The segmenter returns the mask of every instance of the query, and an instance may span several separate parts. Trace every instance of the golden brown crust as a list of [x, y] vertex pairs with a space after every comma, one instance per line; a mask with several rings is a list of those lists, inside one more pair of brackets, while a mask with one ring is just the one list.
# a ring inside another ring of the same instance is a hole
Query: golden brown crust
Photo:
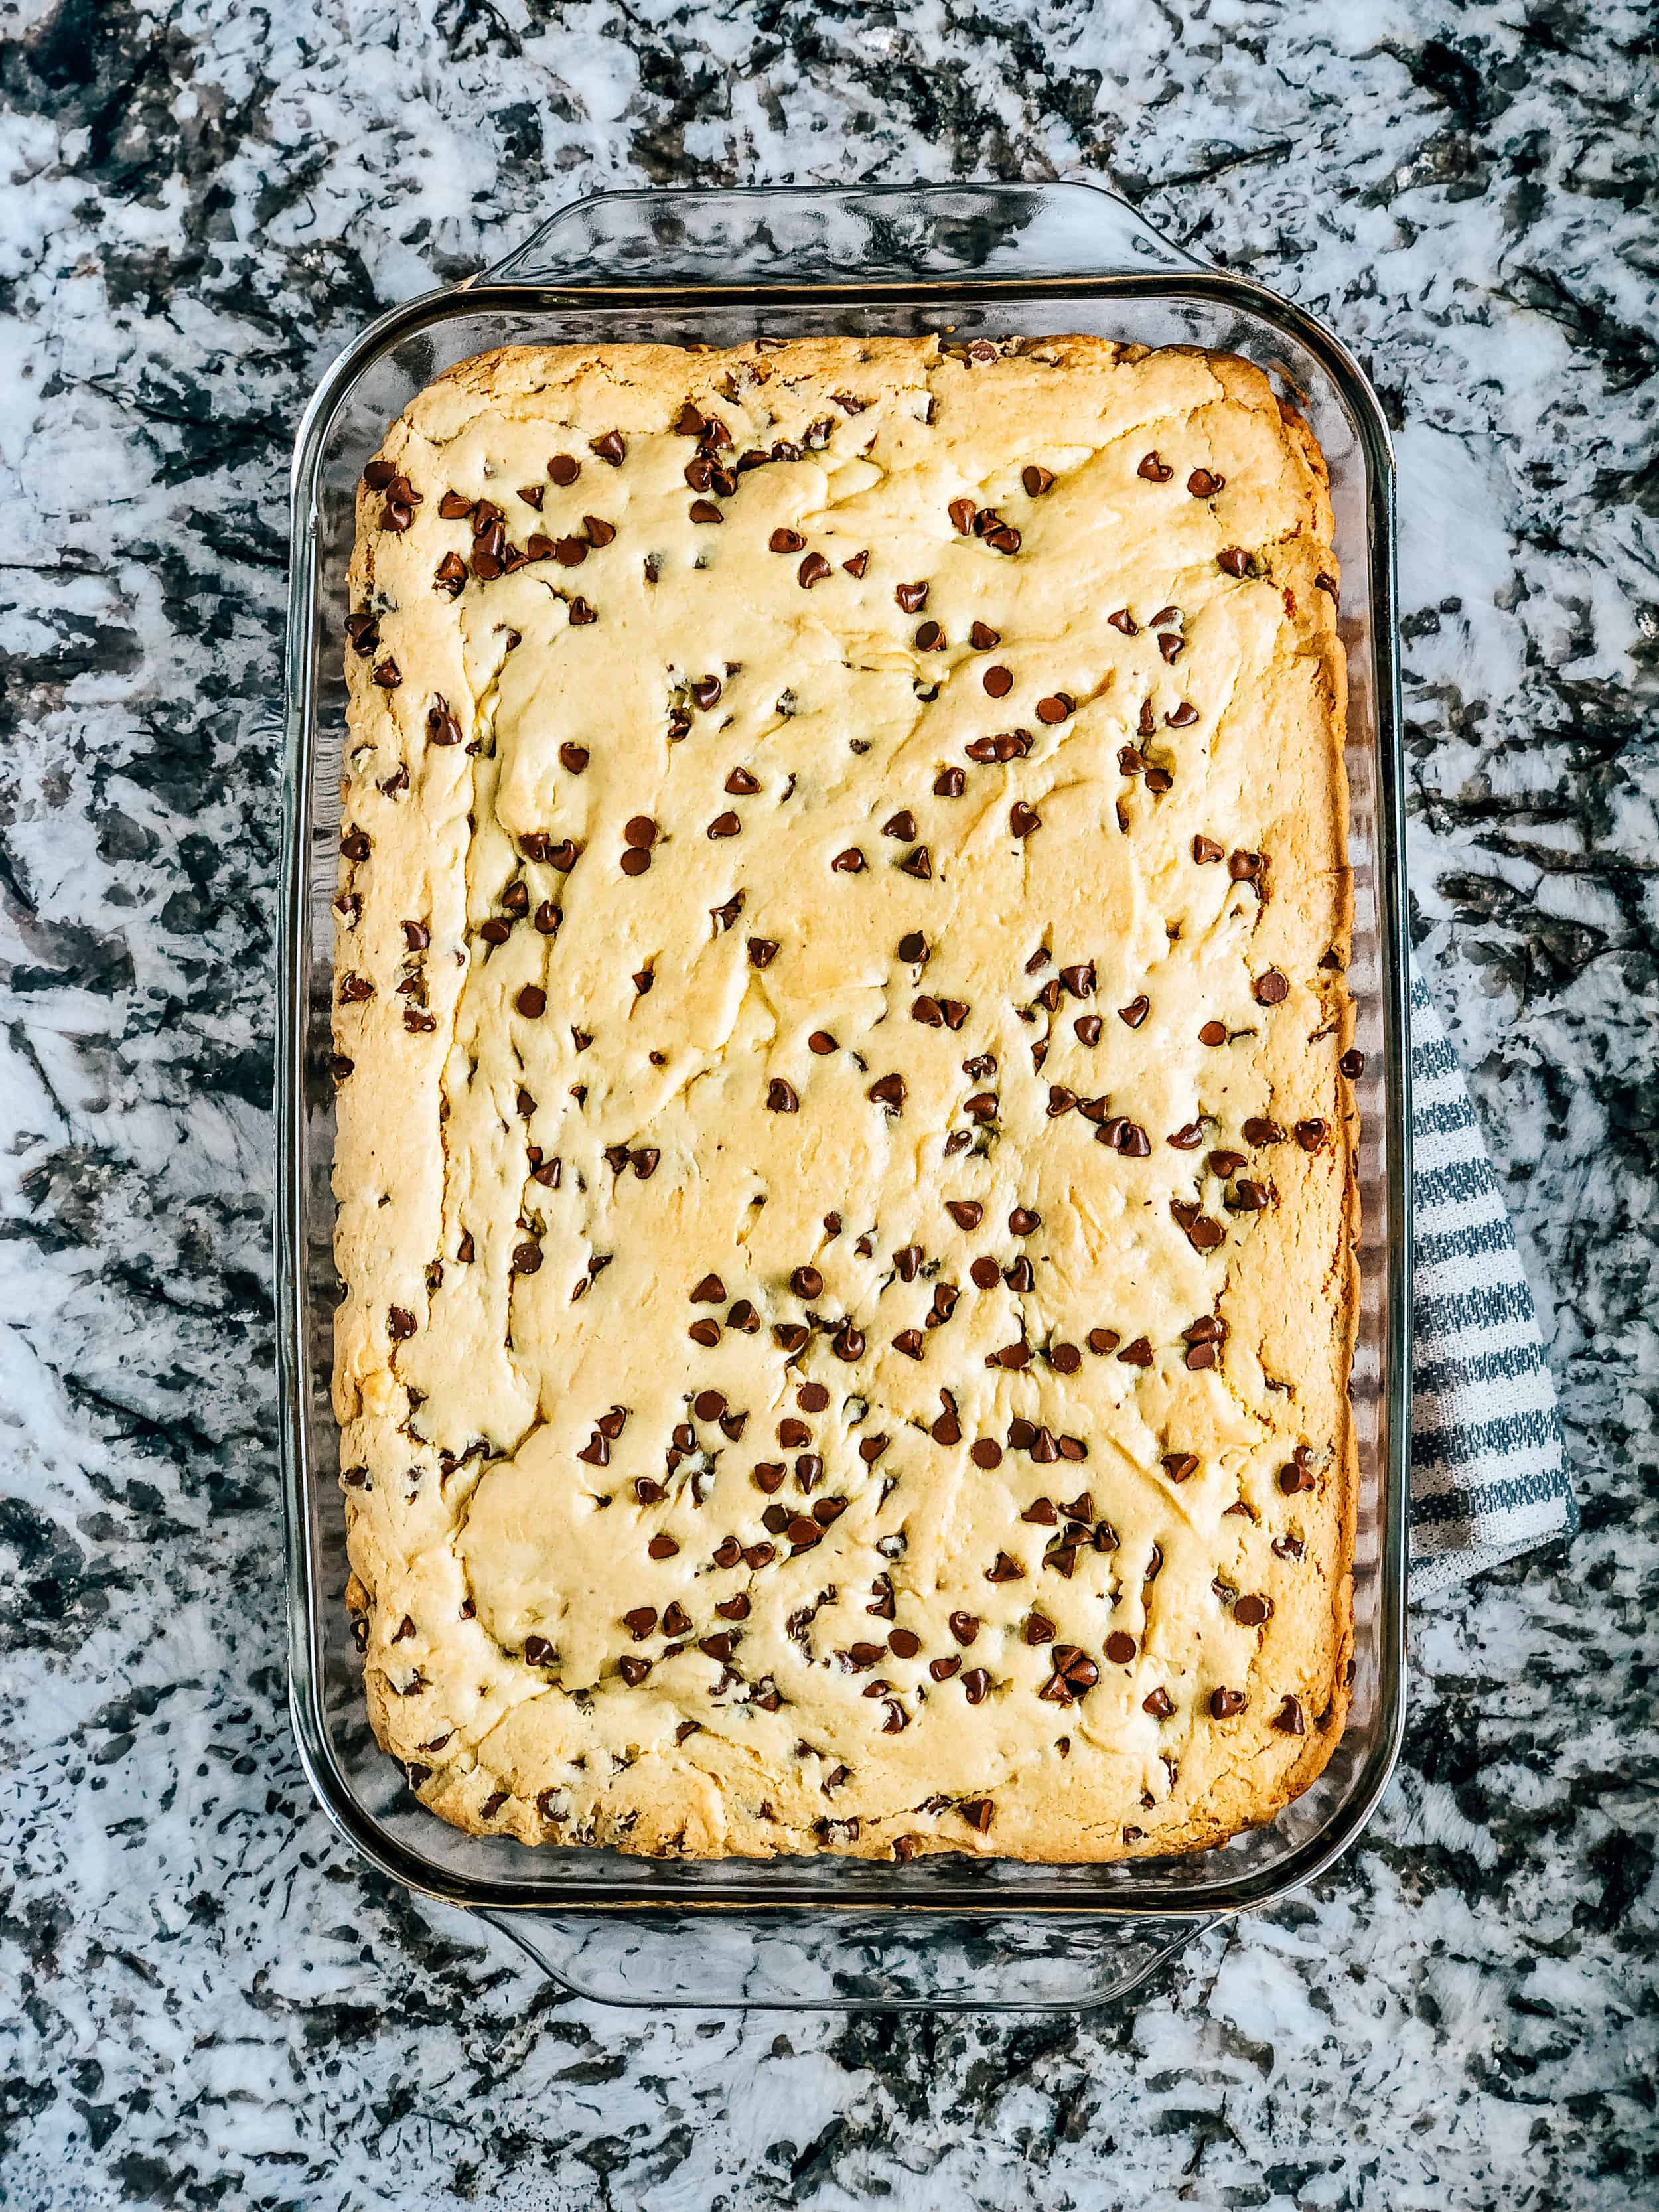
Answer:
[[458, 365], [393, 424], [360, 497], [338, 950], [337, 1402], [373, 1724], [434, 1811], [466, 1829], [682, 1855], [973, 1851], [1060, 1862], [1201, 1848], [1270, 1817], [1317, 1775], [1343, 1729], [1355, 1480], [1346, 1390], [1358, 1303], [1353, 1109], [1337, 1063], [1351, 1038], [1344, 682], [1324, 465], [1310, 434], [1246, 362], [1070, 337], [967, 358], [927, 341], [827, 339], [700, 355], [660, 347], [514, 349]]

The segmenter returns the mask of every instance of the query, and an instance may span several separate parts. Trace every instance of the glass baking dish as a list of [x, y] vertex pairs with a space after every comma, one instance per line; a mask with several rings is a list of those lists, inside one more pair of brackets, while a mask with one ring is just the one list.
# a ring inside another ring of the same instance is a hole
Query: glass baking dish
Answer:
[[[325, 374], [300, 428], [293, 471], [292, 580], [286, 669], [284, 905], [281, 940], [276, 1296], [294, 1723], [309, 1779], [334, 1825], [387, 1875], [506, 1927], [561, 1983], [621, 2003], [1031, 2009], [1096, 2004], [1127, 1991], [1200, 1924], [1279, 1899], [1327, 1867], [1358, 1834], [1389, 1776], [1402, 1729], [1409, 1410], [1409, 1117], [1393, 459], [1379, 404], [1353, 359], [1315, 319], [1260, 285], [1194, 263], [1112, 195], [1080, 184], [630, 193], [600, 197], [561, 212], [495, 268], [385, 314]], [[1319, 1780], [1273, 1821], [1218, 1848], [1182, 1857], [1070, 1868], [933, 1856], [908, 1866], [810, 1859], [671, 1863], [462, 1834], [423, 1809], [371, 1735], [343, 1595], [348, 1570], [329, 1384], [334, 1304], [331, 969], [344, 702], [343, 641], [356, 477], [390, 422], [427, 382], [458, 360], [506, 343], [626, 340], [732, 344], [758, 334], [933, 332], [967, 337], [1077, 332], [1231, 351], [1257, 362], [1311, 424], [1329, 463], [1350, 682], [1348, 746], [1356, 921], [1351, 980], [1367, 1070], [1359, 1084], [1362, 1305], [1352, 1391], [1358, 1445], [1354, 1685], [1346, 1733]]]

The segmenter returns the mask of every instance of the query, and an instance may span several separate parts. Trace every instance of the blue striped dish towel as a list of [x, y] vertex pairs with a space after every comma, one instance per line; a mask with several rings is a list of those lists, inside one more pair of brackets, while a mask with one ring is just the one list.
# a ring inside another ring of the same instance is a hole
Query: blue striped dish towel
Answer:
[[1464, 1080], [1424, 981], [1413, 965], [1411, 996], [1415, 1235], [1411, 1568], [1413, 1595], [1431, 1595], [1522, 1552], [1573, 1532], [1578, 1522], [1552, 1379], [1546, 1364], [1534, 1304]]

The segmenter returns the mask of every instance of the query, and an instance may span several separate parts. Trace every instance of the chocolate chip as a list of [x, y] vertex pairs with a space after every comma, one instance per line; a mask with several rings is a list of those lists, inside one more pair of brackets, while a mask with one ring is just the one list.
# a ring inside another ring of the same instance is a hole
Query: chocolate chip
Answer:
[[689, 509], [689, 520], [696, 524], [722, 524], [725, 517], [719, 507], [708, 500], [699, 499], [693, 501]]
[[1260, 1626], [1267, 1620], [1272, 1609], [1270, 1601], [1258, 1595], [1249, 1595], [1238, 1597], [1233, 1608], [1235, 1620], [1248, 1627]]
[[1209, 1703], [1210, 1711], [1214, 1718], [1224, 1719], [1234, 1717], [1245, 1709], [1246, 1700], [1243, 1692], [1230, 1688], [1218, 1688], [1212, 1694]]
[[866, 1336], [848, 1320], [843, 1320], [832, 1340], [832, 1349], [837, 1358], [846, 1363], [851, 1364], [862, 1357], [866, 1348]]
[[525, 1275], [532, 1274], [538, 1271], [543, 1262], [543, 1256], [539, 1245], [526, 1241], [514, 1249], [512, 1257], [512, 1268], [514, 1273]]
[[1356, 1048], [1352, 1048], [1343, 1054], [1339, 1062], [1340, 1070], [1343, 1076], [1351, 1081], [1357, 1081], [1363, 1076], [1366, 1063], [1364, 1053]]
[[1224, 573], [1234, 578], [1242, 578], [1251, 573], [1252, 564], [1250, 555], [1242, 547], [1231, 546], [1222, 550], [1217, 556], [1218, 564]]
[[1214, 495], [1224, 487], [1225, 477], [1200, 466], [1194, 470], [1187, 480], [1187, 489], [1194, 497], [1207, 499]]
[[1120, 1362], [1148, 1370], [1153, 1363], [1153, 1352], [1149, 1340], [1143, 1336], [1133, 1340], [1116, 1354]]
[[1295, 1139], [1299, 1147], [1308, 1153], [1316, 1153], [1322, 1148], [1327, 1139], [1327, 1125], [1322, 1119], [1316, 1117], [1298, 1121], [1295, 1126], [1294, 1133]]
[[1200, 1042], [1208, 1048], [1219, 1047], [1227, 1042], [1228, 1033], [1225, 1024], [1218, 1020], [1212, 1020], [1202, 1024], [1198, 1033]]
[[1199, 720], [1198, 709], [1188, 702], [1183, 701], [1163, 717], [1167, 726], [1173, 728], [1188, 727]]
[[1150, 1002], [1146, 996], [1142, 994], [1118, 1011], [1120, 1018], [1131, 1029], [1138, 1029], [1145, 1023], [1150, 1010]]
[[1036, 497], [1046, 492], [1055, 481], [1052, 472], [1040, 465], [1027, 463], [1021, 471], [1021, 479], [1024, 489], [1029, 496]]
[[1229, 858], [1228, 869], [1230, 878], [1236, 881], [1252, 880], [1258, 877], [1263, 866], [1263, 858], [1261, 854], [1236, 849]]
[[915, 643], [917, 649], [922, 651], [941, 651], [946, 648], [947, 641], [940, 623], [930, 619], [920, 626], [915, 635]]
[[913, 840], [916, 835], [916, 823], [913, 813], [908, 809], [902, 809], [890, 817], [882, 825], [882, 834], [904, 841]]
[[759, 938], [750, 938], [746, 944], [750, 964], [757, 969], [763, 969], [770, 965], [779, 949], [777, 942]]
[[868, 1090], [866, 1096], [872, 1102], [890, 1109], [896, 1114], [902, 1111], [906, 1096], [906, 1086], [902, 1074], [895, 1073], [881, 1078]]
[[773, 1079], [769, 1086], [767, 1103], [769, 1109], [776, 1112], [795, 1113], [799, 1109], [799, 1097], [792, 1085], [784, 1079]]
[[1336, 579], [1328, 573], [1322, 571], [1316, 574], [1315, 580], [1315, 587], [1331, 597], [1334, 601], [1338, 597], [1338, 586]]
[[866, 866], [865, 857], [861, 850], [856, 848], [844, 849], [832, 860], [832, 871], [854, 874], [863, 872]]
[[1160, 1686], [1150, 1692], [1142, 1701], [1142, 1709], [1154, 1718], [1168, 1718], [1175, 1712], [1175, 1707], [1167, 1690]]
[[983, 1219], [984, 1207], [978, 1200], [948, 1200], [945, 1207], [959, 1227], [968, 1231], [976, 1229]]
[[844, 571], [857, 579], [861, 579], [866, 572], [869, 556], [868, 549], [864, 549], [840, 564]]
[[964, 497], [958, 497], [950, 502], [947, 510], [952, 526], [959, 534], [968, 535], [973, 531], [977, 511], [975, 501]]
[[797, 571], [797, 580], [801, 587], [809, 589], [832, 574], [831, 564], [820, 554], [811, 551], [800, 563]]
[[726, 777], [723, 787], [729, 795], [753, 795], [759, 792], [760, 784], [747, 769], [739, 766], [733, 769]]
[[1269, 969], [1254, 980], [1252, 987], [1253, 995], [1257, 1002], [1264, 1006], [1272, 1006], [1282, 1003], [1288, 996], [1290, 986], [1285, 975], [1276, 969]]
[[984, 671], [981, 678], [983, 690], [993, 698], [1005, 697], [1012, 690], [1013, 682], [1012, 672], [1004, 665], [994, 665]]
[[539, 1018], [545, 1012], [547, 1003], [546, 994], [541, 988], [534, 985], [525, 985], [518, 994], [514, 1004], [520, 1014], [529, 1019]]
[[444, 592], [453, 599], [459, 596], [465, 583], [467, 572], [464, 562], [453, 550], [444, 555], [434, 570], [434, 587]]
[[921, 932], [911, 932], [902, 937], [898, 943], [897, 951], [899, 958], [910, 965], [925, 963], [928, 957], [928, 950], [925, 938]]
[[735, 836], [740, 834], [742, 825], [740, 818], [735, 811], [727, 810], [713, 819], [708, 826], [706, 834], [709, 839], [717, 840]]
[[568, 617], [570, 627], [586, 626], [595, 623], [598, 619], [597, 612], [584, 598], [579, 595], [568, 601]]
[[1293, 1736], [1303, 1736], [1305, 1733], [1305, 1723], [1302, 1707], [1296, 1696], [1286, 1694], [1279, 1711], [1272, 1723], [1275, 1729]]
[[375, 456], [366, 464], [362, 471], [362, 482], [368, 489], [384, 491], [396, 480], [397, 473], [393, 464], [381, 456]]
[[1011, 833], [1015, 836], [1022, 839], [1030, 835], [1041, 823], [1042, 818], [1036, 810], [1024, 800], [1015, 802], [1010, 811], [1009, 824]]
[[[894, 592], [895, 600], [901, 609], [908, 613], [916, 613], [924, 607], [928, 597], [930, 586], [927, 581], [900, 583]], [[936, 629], [938, 625], [924, 626]]]

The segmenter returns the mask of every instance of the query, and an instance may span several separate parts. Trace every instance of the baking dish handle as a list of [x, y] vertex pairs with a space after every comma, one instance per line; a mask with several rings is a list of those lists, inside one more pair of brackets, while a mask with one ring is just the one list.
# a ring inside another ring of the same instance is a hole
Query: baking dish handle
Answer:
[[472, 282], [573, 289], [776, 283], [1036, 278], [1190, 271], [1207, 266], [1161, 234], [1125, 199], [1103, 188], [1080, 183], [862, 185], [838, 191], [789, 187], [640, 191], [596, 194], [561, 210]]
[[917, 1914], [891, 1909], [872, 1911], [653, 1913], [483, 1911], [479, 1916], [507, 1934], [553, 1979], [576, 1996], [623, 2007], [707, 2009], [1028, 2011], [1079, 2011], [1123, 1999], [1212, 1920], [1164, 1918], [1093, 1920], [1066, 1915], [1030, 1917]]

